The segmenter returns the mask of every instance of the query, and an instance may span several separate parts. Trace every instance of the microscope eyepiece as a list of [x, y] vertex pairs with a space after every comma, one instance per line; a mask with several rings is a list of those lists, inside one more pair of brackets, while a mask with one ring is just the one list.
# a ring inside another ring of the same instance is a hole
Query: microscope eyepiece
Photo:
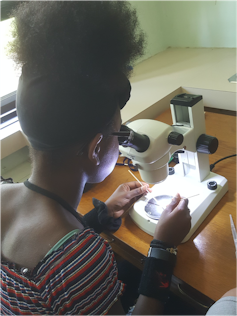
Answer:
[[[130, 147], [134, 149], [138, 152], [145, 152], [148, 148], [150, 144], [150, 140], [148, 136], [137, 133], [125, 125], [121, 125], [121, 127], [120, 132], [117, 133], [119, 144], [120, 145], [124, 147]], [[115, 135], [115, 133], [112, 134]]]

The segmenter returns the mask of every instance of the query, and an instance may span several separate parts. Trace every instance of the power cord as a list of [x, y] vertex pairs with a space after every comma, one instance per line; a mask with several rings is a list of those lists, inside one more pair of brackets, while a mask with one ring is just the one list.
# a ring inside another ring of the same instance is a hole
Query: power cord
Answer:
[[237, 154], [232, 154], [234, 155], [230, 155], [225, 157], [218, 160], [214, 163], [210, 165], [210, 171], [212, 171], [216, 164], [221, 161], [225, 160], [225, 159], [237, 156]]
[[172, 162], [172, 161], [177, 164], [178, 162], [179, 164], [178, 154], [180, 153], [184, 153], [184, 150], [178, 150], [176, 151], [172, 154], [168, 163], [168, 164]]
[[131, 169], [130, 170], [134, 171], [138, 171], [138, 168], [131, 163], [132, 160], [126, 157], [124, 158], [122, 163], [116, 163], [117, 166], [127, 166]]

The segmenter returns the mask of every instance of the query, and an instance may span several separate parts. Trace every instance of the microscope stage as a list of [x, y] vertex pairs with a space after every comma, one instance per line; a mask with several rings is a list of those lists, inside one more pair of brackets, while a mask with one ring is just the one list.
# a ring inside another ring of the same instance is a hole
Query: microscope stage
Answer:
[[[130, 216], [137, 226], [147, 233], [153, 236], [158, 219], [166, 205], [170, 203], [171, 200], [178, 192], [183, 198], [190, 197], [188, 205], [192, 219], [191, 222], [191, 229], [182, 242], [186, 242], [193, 234], [203, 221], [228, 190], [227, 180], [223, 177], [217, 174], [210, 172], [208, 176], [201, 182], [198, 182], [190, 177], [186, 176], [185, 177], [181, 176], [175, 172], [175, 174], [168, 176], [165, 181], [154, 185], [152, 189], [152, 193], [147, 196], [149, 197], [143, 197], [135, 203], [129, 212]], [[215, 190], [211, 190], [207, 187], [209, 182], [213, 183], [217, 182], [217, 187]]]

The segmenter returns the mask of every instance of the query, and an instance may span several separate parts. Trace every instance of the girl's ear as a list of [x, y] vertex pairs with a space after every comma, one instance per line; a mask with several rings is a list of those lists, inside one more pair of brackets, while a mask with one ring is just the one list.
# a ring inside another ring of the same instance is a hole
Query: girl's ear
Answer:
[[100, 163], [99, 155], [100, 149], [100, 143], [103, 138], [103, 135], [100, 133], [98, 133], [91, 141], [89, 144], [88, 149], [88, 157], [91, 162], [95, 165], [99, 165]]

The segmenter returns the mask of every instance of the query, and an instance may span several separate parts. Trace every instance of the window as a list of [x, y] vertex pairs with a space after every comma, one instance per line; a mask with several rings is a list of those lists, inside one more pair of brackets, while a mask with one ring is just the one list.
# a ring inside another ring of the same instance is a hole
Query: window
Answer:
[[15, 64], [13, 62], [7, 55], [6, 47], [9, 40], [11, 40], [10, 27], [12, 21], [9, 17], [10, 12], [14, 6], [20, 3], [17, 1], [1, 1], [1, 11], [0, 34], [1, 38], [0, 47], [0, 63], [1, 67], [0, 84], [1, 111], [1, 129], [2, 129], [18, 121], [15, 107], [16, 93], [18, 83], [18, 79], [20, 75], [20, 70], [16, 70]]
[[1, 97], [1, 116], [0, 114], [1, 122], [1, 129], [2, 129], [18, 121], [16, 110], [16, 103], [15, 105], [16, 97], [16, 91], [13, 92], [5, 96]]

